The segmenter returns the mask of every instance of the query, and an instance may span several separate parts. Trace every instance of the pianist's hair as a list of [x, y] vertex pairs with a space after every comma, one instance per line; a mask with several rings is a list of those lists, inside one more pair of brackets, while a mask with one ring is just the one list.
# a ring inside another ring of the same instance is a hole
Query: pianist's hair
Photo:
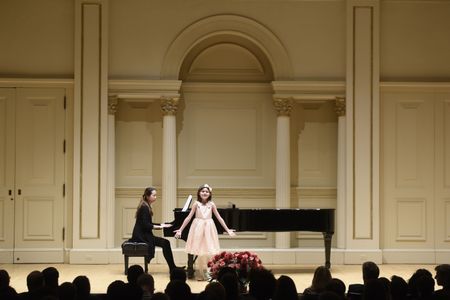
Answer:
[[200, 196], [200, 191], [205, 188], [209, 189], [210, 195], [207, 200], [208, 201], [210, 201], [212, 198], [212, 189], [208, 184], [204, 184], [202, 185], [198, 188], [197, 195], [197, 201], [201, 202], [202, 200], [202, 198]]
[[136, 211], [135, 217], [137, 217], [137, 214], [140, 208], [144, 205], [148, 207], [149, 211], [151, 216], [153, 216], [153, 212], [150, 203], [148, 203], [147, 199], [152, 193], [156, 189], [152, 187], [147, 187], [144, 192], [144, 194], [143, 194]]

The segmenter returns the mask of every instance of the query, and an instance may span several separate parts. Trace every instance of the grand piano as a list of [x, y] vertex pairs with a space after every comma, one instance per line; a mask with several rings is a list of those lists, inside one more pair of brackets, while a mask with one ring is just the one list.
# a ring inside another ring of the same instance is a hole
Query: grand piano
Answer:
[[[233, 206], [232, 208], [218, 208], [219, 213], [229, 227], [239, 232], [247, 231], [254, 232], [280, 232], [301, 231], [322, 232], [325, 246], [325, 267], [330, 268], [331, 239], [334, 232], [334, 209], [264, 209], [260, 208], [250, 209], [241, 209]], [[183, 211], [180, 207], [174, 210], [175, 221], [171, 222], [172, 227], [164, 228], [164, 237], [174, 236], [174, 231], [180, 228], [185, 218], [189, 215], [190, 209]], [[188, 276], [193, 276], [193, 264], [194, 260], [192, 255], [188, 255]], [[181, 238], [186, 242], [191, 222], [183, 231]], [[225, 232], [213, 214], [214, 221], [219, 234]]]

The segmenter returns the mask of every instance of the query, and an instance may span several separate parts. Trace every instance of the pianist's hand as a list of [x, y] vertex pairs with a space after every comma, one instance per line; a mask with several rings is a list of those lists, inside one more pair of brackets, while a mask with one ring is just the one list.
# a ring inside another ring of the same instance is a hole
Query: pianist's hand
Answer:
[[229, 229], [227, 232], [229, 236], [236, 236], [235, 230], [233, 229]]
[[160, 228], [167, 228], [172, 227], [172, 224], [161, 223], [163, 224], [159, 225], [162, 227]]
[[181, 232], [179, 229], [174, 231], [175, 232], [175, 236], [173, 236], [177, 239], [181, 237]]

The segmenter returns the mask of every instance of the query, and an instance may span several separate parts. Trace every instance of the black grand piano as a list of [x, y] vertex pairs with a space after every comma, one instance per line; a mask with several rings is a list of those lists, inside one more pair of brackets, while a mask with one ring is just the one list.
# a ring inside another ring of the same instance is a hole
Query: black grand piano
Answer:
[[[234, 229], [238, 232], [248, 231], [257, 232], [279, 232], [300, 231], [323, 232], [325, 248], [325, 267], [330, 268], [331, 239], [334, 232], [334, 209], [261, 209], [242, 209], [233, 207], [231, 208], [218, 208], [219, 213], [224, 220], [228, 227]], [[182, 211], [179, 207], [174, 210], [175, 220], [170, 223], [174, 226], [168, 228], [164, 228], [164, 236], [169, 237], [174, 235], [173, 231], [180, 228], [184, 220], [191, 210]], [[192, 255], [188, 255], [188, 276], [193, 276], [193, 264], [194, 260]], [[224, 232], [223, 228], [213, 215], [214, 221], [219, 234]], [[183, 230], [181, 238], [186, 242], [190, 224]]]

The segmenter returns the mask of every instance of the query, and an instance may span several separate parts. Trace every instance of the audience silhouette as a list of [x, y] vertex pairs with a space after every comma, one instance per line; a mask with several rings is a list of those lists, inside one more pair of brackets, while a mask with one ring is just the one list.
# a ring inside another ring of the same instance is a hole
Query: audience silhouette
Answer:
[[128, 270], [127, 283], [120, 280], [116, 280], [110, 283], [105, 294], [91, 294], [91, 286], [88, 277], [82, 275], [78, 276], [71, 282], [65, 282], [59, 285], [59, 271], [53, 267], [45, 268], [42, 272], [36, 270], [29, 273], [26, 282], [28, 291], [18, 294], [14, 288], [10, 286], [10, 274], [5, 270], [0, 270], [0, 300], [7, 300], [113, 300], [132, 299], [141, 300], [306, 300], [310, 299], [325, 300], [433, 300], [450, 299], [450, 264], [443, 264], [435, 266], [435, 273], [436, 285], [443, 288], [435, 290], [435, 281], [431, 272], [426, 269], [418, 269], [411, 276], [408, 281], [399, 276], [393, 275], [390, 280], [384, 277], [379, 277], [380, 271], [377, 265], [373, 262], [364, 262], [362, 266], [362, 274], [363, 284], [350, 284], [346, 295], [346, 286], [343, 281], [337, 278], [332, 278], [330, 270], [322, 266], [316, 268], [311, 285], [302, 294], [298, 294], [296, 285], [292, 278], [286, 275], [281, 275], [277, 280], [271, 270], [263, 269], [251, 271], [248, 293], [241, 291], [237, 274], [232, 268], [224, 268], [218, 275], [217, 280], [210, 282], [200, 294], [193, 294], [186, 278], [185, 272], [180, 269], [173, 269], [170, 275], [170, 280], [165, 289], [164, 293], [159, 292], [155, 293], [155, 282], [153, 276], [144, 272], [142, 267], [138, 265], [131, 265]]

